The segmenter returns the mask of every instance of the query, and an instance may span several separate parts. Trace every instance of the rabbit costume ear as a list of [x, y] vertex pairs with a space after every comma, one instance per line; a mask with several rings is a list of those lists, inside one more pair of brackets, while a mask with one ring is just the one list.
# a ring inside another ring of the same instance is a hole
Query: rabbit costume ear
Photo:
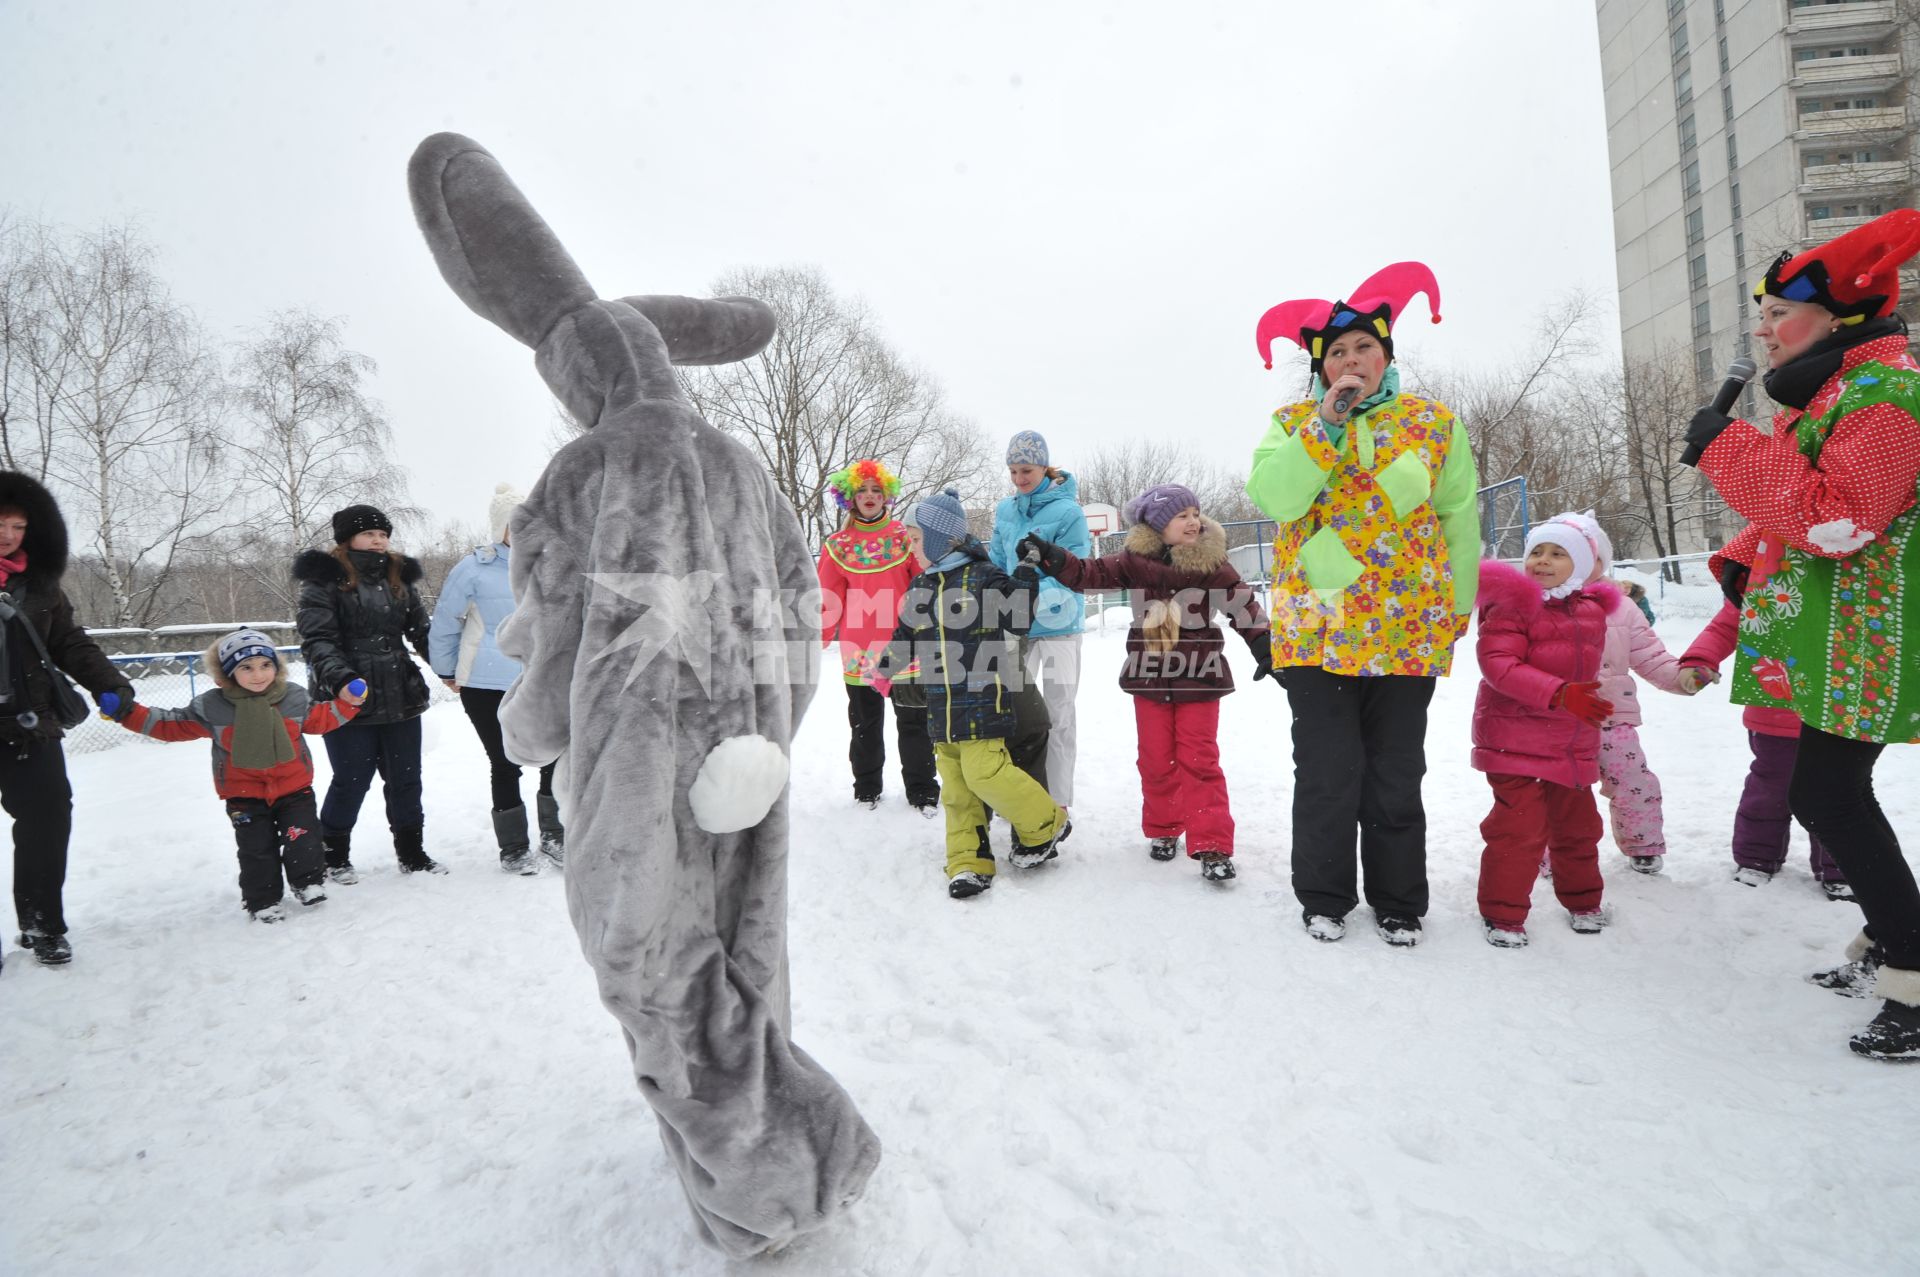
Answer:
[[673, 295], [632, 296], [622, 299], [652, 322], [666, 342], [671, 362], [676, 365], [714, 365], [740, 361], [759, 353], [772, 338], [778, 324], [771, 309], [757, 299], [738, 297], [707, 300]]
[[595, 299], [594, 291], [563, 245], [489, 152], [473, 140], [454, 133], [438, 133], [422, 141], [409, 163], [409, 187], [416, 219], [448, 284], [471, 309], [530, 347], [538, 347], [562, 317]]

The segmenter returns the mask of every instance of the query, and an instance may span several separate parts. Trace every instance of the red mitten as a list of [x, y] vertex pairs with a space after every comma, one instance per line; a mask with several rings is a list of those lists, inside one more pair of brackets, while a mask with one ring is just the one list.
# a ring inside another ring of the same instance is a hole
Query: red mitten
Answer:
[[1600, 727], [1613, 712], [1614, 705], [1598, 696], [1599, 682], [1566, 682], [1554, 695], [1551, 705], [1571, 714], [1591, 726]]

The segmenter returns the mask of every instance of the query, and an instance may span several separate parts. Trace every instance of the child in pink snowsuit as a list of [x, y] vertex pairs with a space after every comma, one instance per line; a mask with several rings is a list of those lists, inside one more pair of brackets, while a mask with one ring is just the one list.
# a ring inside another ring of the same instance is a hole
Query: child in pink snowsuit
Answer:
[[[1751, 705], [1744, 707], [1742, 720], [1747, 732], [1752, 761], [1735, 816], [1732, 841], [1736, 881], [1749, 886], [1762, 886], [1783, 867], [1789, 849], [1793, 819], [1788, 800], [1788, 788], [1798, 750], [1801, 720], [1791, 708]], [[1739, 609], [1731, 598], [1739, 589], [1728, 589], [1729, 599], [1680, 658], [1681, 664], [1712, 675], [1737, 648]], [[1843, 872], [1817, 837], [1810, 836], [1810, 868], [1829, 899], [1843, 901], [1854, 899]], [[1725, 583], [1732, 573], [1736, 584], [1743, 587], [1746, 567], [1716, 555], [1712, 565]]]
[[1471, 766], [1488, 774], [1495, 805], [1480, 827], [1484, 840], [1477, 898], [1489, 943], [1508, 949], [1526, 945], [1525, 924], [1542, 851], [1550, 858], [1554, 891], [1577, 932], [1597, 932], [1605, 925], [1597, 844], [1604, 830], [1590, 787], [1599, 779], [1600, 726], [1615, 709], [1599, 692], [1609, 613], [1624, 602], [1616, 586], [1591, 578], [1598, 549], [1586, 530], [1563, 515], [1530, 530], [1524, 571], [1495, 561], [1481, 563], [1477, 651], [1482, 679], [1473, 714]]
[[[1608, 630], [1602, 665], [1599, 696], [1613, 705], [1613, 714], [1601, 728], [1599, 795], [1608, 799], [1614, 843], [1639, 873], [1656, 874], [1661, 871], [1665, 850], [1661, 784], [1651, 769], [1638, 730], [1642, 720], [1633, 675], [1637, 674], [1655, 688], [1690, 697], [1712, 679], [1704, 669], [1686, 668], [1661, 642], [1638, 605], [1624, 594], [1608, 614]], [[1609, 536], [1588, 516], [1566, 516], [1590, 536], [1597, 548], [1593, 579], [1601, 579], [1610, 568], [1614, 551]]]

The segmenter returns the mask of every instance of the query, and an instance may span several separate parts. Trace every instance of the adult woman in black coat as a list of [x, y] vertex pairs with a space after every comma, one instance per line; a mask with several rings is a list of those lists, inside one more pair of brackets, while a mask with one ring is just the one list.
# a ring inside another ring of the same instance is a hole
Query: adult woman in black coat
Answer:
[[323, 737], [333, 773], [320, 813], [330, 879], [345, 885], [358, 880], [350, 858], [351, 832], [376, 771], [382, 779], [387, 818], [402, 871], [445, 873], [424, 851], [420, 716], [431, 700], [427, 683], [406, 649], [408, 642], [426, 661], [429, 617], [417, 590], [423, 572], [417, 560], [390, 550], [391, 524], [383, 513], [370, 505], [353, 505], [332, 515], [336, 544], [331, 551], [305, 551], [295, 558], [293, 575], [299, 585], [297, 623], [313, 695], [329, 699], [356, 676], [369, 684], [366, 704], [354, 721]]
[[53, 665], [96, 694], [116, 693], [119, 717], [132, 710], [135, 695], [125, 679], [78, 623], [60, 584], [69, 557], [66, 528], [57, 503], [45, 487], [24, 474], [0, 470], [0, 804], [13, 822], [14, 858], [13, 892], [19, 926], [19, 943], [46, 965], [63, 965], [72, 958], [62, 900], [73, 806], [55, 704], [57, 672], [40, 656], [42, 647]]

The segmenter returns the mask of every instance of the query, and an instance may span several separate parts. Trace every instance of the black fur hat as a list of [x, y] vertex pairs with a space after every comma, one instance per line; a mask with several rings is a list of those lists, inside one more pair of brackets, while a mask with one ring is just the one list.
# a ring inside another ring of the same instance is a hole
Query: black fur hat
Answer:
[[58, 583], [68, 563], [69, 545], [66, 525], [56, 500], [46, 487], [28, 475], [18, 472], [0, 470], [0, 509], [15, 508], [23, 512], [29, 524], [22, 546], [28, 561], [26, 579], [32, 582]]
[[390, 536], [394, 528], [386, 515], [376, 507], [357, 503], [332, 514], [332, 529], [336, 543], [344, 545], [360, 532], [372, 530], [386, 531]]

